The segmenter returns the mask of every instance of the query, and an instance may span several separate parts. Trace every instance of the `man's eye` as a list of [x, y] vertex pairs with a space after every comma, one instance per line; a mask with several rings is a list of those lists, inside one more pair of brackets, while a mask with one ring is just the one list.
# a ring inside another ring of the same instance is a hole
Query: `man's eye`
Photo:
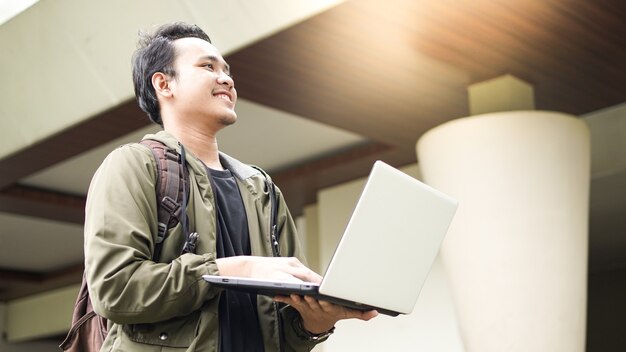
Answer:
[[210, 69], [213, 69], [213, 64], [207, 63], [209, 64], [205, 64], [206, 67]]

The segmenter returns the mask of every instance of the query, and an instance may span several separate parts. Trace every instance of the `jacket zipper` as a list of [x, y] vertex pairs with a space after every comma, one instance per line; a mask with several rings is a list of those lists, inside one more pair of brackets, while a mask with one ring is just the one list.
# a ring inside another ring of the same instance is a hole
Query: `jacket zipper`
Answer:
[[[273, 257], [280, 257], [280, 249], [277, 237], [277, 225], [274, 221], [278, 214], [274, 214], [274, 207], [278, 208], [276, 204], [272, 204], [272, 201], [276, 202], [277, 200], [273, 197], [270, 196], [270, 226], [269, 230], [271, 246]], [[283, 326], [282, 317], [280, 314], [278, 302], [273, 302], [276, 317], [278, 337], [278, 347], [280, 352], [284, 352], [283, 345]], [[273, 192], [269, 188], [273, 185], [268, 185], [268, 190], [268, 191]]]
[[273, 302], [276, 315], [277, 326], [278, 330], [278, 343], [279, 351], [282, 352], [284, 351], [282, 342], [283, 340], [282, 319], [281, 315], [280, 314], [278, 304], [277, 302]]

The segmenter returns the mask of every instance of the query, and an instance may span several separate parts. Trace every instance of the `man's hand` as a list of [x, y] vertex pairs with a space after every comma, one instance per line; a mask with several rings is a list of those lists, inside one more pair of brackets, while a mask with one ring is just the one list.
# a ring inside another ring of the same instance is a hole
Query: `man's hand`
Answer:
[[306, 330], [313, 334], [319, 334], [329, 330], [340, 320], [353, 318], [367, 321], [377, 316], [378, 312], [374, 310], [368, 311], [362, 311], [350, 309], [342, 306], [336, 305], [326, 301], [319, 301], [309, 296], [301, 296], [293, 294], [288, 297], [278, 296], [274, 298], [275, 301], [284, 303], [292, 306], [299, 312], [302, 318], [303, 326]]
[[[236, 256], [234, 257], [218, 258], [216, 261], [220, 275], [278, 280], [292, 282], [308, 282], [320, 284], [322, 277], [302, 264], [296, 257], [269, 257], [247, 256]], [[309, 296], [292, 295], [288, 297], [275, 297], [275, 301], [285, 303], [294, 307], [301, 315], [304, 328], [315, 335], [330, 330], [338, 320], [354, 318], [367, 321], [377, 316], [378, 312], [374, 310], [365, 312], [350, 309], [324, 301], [319, 301]]]
[[216, 261], [220, 275], [225, 276], [233, 276], [265, 279], [278, 280], [292, 282], [306, 282], [317, 283], [321, 282], [321, 276], [316, 273], [305, 266], [295, 257], [269, 257], [247, 256], [236, 256], [216, 259]]

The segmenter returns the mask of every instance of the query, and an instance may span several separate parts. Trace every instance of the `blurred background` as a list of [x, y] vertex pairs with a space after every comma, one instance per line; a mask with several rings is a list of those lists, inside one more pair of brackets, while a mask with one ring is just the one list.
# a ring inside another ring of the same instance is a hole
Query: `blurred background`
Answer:
[[[150, 30], [162, 23], [180, 20], [195, 23], [204, 29], [231, 66], [239, 96], [237, 111], [240, 120], [219, 135], [220, 149], [245, 162], [264, 167], [283, 191], [305, 239], [312, 267], [323, 272], [374, 160], [383, 160], [419, 178], [421, 174], [415, 144], [425, 132], [444, 123], [473, 115], [468, 90], [474, 85], [500, 77], [513, 77], [532, 89], [532, 108], [570, 114], [588, 124], [592, 145], [588, 233], [588, 257], [584, 256], [587, 280], [583, 351], [626, 350], [626, 79], [626, 4], [618, 0], [578, 1], [556, 0], [445, 1], [431, 0], [331, 0], [167, 1], [1, 0], [0, 7], [0, 227], [0, 351], [54, 351], [69, 326], [71, 311], [83, 270], [82, 232], [85, 198], [91, 177], [103, 158], [117, 146], [140, 140], [144, 134], [156, 131], [134, 100], [129, 64], [139, 30]], [[446, 278], [446, 268], [438, 260], [412, 315], [391, 320], [384, 317], [366, 325], [350, 322], [317, 351], [390, 350], [469, 351]]]

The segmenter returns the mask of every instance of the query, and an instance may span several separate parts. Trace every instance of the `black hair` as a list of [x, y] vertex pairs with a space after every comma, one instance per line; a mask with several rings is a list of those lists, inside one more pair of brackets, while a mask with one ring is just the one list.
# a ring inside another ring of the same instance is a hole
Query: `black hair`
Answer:
[[198, 26], [181, 22], [175, 22], [160, 26], [152, 33], [140, 33], [140, 38], [138, 43], [138, 47], [133, 56], [132, 65], [132, 72], [134, 87], [136, 98], [141, 109], [147, 113], [150, 120], [162, 126], [160, 109], [155, 90], [152, 84], [152, 76], [157, 72], [161, 72], [175, 78], [176, 74], [173, 65], [176, 53], [173, 41], [183, 38], [192, 37], [199, 38], [211, 43], [209, 36]]

